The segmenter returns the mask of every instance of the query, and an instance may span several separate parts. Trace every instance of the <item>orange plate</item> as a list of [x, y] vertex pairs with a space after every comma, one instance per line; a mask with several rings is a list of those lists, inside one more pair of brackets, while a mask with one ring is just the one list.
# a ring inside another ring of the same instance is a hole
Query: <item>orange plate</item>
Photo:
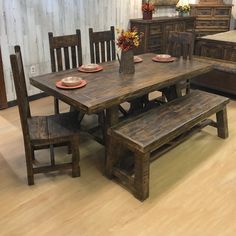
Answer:
[[84, 80], [81, 80], [81, 83], [79, 85], [75, 86], [64, 86], [61, 81], [56, 82], [56, 87], [62, 89], [74, 89], [83, 87], [88, 83]]
[[103, 67], [99, 65], [96, 69], [92, 70], [84, 70], [82, 67], [82, 66], [77, 69], [81, 72], [90, 73], [98, 72], [104, 69], [103, 68]]
[[153, 57], [152, 60], [156, 62], [166, 63], [175, 61], [177, 59], [174, 57], [167, 58]]

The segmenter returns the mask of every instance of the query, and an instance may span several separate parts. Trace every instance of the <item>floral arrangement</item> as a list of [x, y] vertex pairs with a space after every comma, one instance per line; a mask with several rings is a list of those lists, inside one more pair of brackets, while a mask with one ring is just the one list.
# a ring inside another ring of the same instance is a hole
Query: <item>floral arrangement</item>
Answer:
[[142, 36], [143, 38], [143, 33], [138, 33], [137, 29], [135, 28], [132, 29], [128, 31], [120, 30], [118, 28], [117, 32], [119, 35], [116, 43], [119, 48], [124, 51], [127, 51], [134, 48], [134, 47], [138, 47], [140, 44]]
[[155, 11], [155, 7], [154, 4], [150, 3], [150, 0], [149, 0], [143, 4], [142, 5], [142, 11], [145, 12], [154, 12]]
[[190, 12], [190, 5], [189, 4], [183, 5], [178, 5], [177, 3], [176, 7], [176, 11], [183, 13], [187, 13]]

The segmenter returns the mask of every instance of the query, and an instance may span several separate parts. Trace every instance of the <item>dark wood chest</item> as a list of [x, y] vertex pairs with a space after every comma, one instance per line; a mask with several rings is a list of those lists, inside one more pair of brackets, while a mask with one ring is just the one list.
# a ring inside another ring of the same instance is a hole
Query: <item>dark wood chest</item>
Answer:
[[230, 27], [231, 13], [232, 5], [226, 4], [194, 4], [192, 5], [191, 6], [191, 10], [190, 14], [196, 17], [196, 30], [197, 36], [202, 36], [214, 34], [227, 31], [231, 28]]
[[135, 54], [140, 54], [150, 52], [161, 53], [165, 53], [166, 51], [166, 46], [167, 38], [169, 34], [170, 31], [180, 31], [178, 32], [187, 31], [192, 31], [194, 28], [195, 21], [195, 17], [189, 16], [185, 17], [181, 17], [178, 16], [174, 17], [156, 17], [151, 20], [135, 19], [130, 19], [131, 27], [135, 27], [137, 28], [139, 32], [143, 32], [145, 34], [144, 35], [143, 39], [139, 48], [135, 49]]

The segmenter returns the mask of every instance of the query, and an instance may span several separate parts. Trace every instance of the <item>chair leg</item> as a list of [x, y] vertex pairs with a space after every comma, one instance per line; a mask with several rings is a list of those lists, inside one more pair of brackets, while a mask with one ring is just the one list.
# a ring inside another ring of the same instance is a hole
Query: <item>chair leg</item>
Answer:
[[79, 164], [80, 160], [79, 143], [79, 136], [76, 135], [73, 139], [71, 144], [72, 148], [72, 177], [79, 177], [80, 175], [80, 166]]
[[34, 185], [34, 177], [33, 168], [34, 152], [33, 147], [29, 144], [25, 146], [25, 155], [26, 161], [27, 175], [28, 185]]
[[59, 100], [58, 99], [54, 97], [54, 112], [55, 114], [59, 114]]

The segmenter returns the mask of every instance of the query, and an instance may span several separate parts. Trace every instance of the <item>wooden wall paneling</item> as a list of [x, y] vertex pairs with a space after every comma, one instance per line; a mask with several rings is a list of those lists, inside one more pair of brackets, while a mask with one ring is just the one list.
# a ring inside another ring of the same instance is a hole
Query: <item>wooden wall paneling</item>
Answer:
[[[38, 94], [39, 90], [30, 85], [28, 78], [34, 75], [30, 75], [30, 67], [35, 64], [36, 70], [36, 75], [50, 72], [50, 55], [47, 35], [50, 31], [57, 35], [69, 34], [73, 33], [77, 28], [81, 30], [83, 53], [83, 61], [86, 63], [90, 61], [88, 33], [88, 28], [92, 27], [95, 30], [100, 31], [109, 29], [112, 24], [117, 28], [127, 28], [129, 24], [129, 19], [134, 18], [138, 18], [142, 16], [141, 7], [142, 0], [92, 0], [90, 1], [78, 0], [12, 0], [0, 0], [0, 7], [1, 11], [0, 18], [0, 43], [2, 47], [5, 81], [7, 96], [7, 101], [15, 100], [15, 95], [9, 60], [9, 56], [13, 51], [13, 46], [17, 44], [21, 46], [25, 70], [27, 88], [29, 95]], [[175, 8], [158, 8], [157, 15], [171, 15], [175, 14]]]

